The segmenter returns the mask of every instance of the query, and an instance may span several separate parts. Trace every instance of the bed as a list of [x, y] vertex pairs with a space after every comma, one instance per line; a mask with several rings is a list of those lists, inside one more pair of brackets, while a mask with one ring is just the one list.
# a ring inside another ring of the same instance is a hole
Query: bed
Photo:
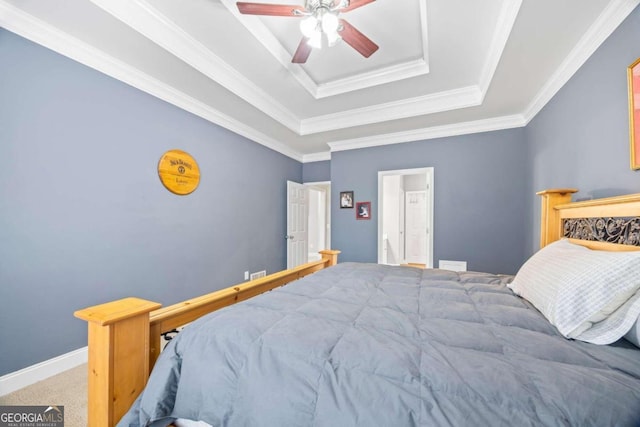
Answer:
[[[640, 194], [570, 203], [573, 188], [539, 192], [542, 198], [541, 249], [513, 276], [475, 272], [457, 273], [443, 270], [337, 262], [338, 251], [324, 251], [323, 260], [165, 308], [152, 302], [131, 298], [84, 309], [75, 314], [89, 323], [89, 425], [167, 425], [185, 420], [203, 421], [210, 425], [320, 426], [377, 425], [630, 425], [640, 425], [640, 349], [624, 338], [636, 331], [640, 309], [640, 251]], [[186, 326], [158, 357], [160, 334], [188, 322]], [[596, 303], [597, 313], [586, 310]]]

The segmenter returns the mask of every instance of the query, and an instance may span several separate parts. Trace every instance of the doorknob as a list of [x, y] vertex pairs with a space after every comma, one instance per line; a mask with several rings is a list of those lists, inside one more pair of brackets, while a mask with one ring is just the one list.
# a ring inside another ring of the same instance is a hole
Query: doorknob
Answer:
[[292, 235], [285, 235], [285, 239], [288, 239], [293, 240], [294, 238], [294, 236]]

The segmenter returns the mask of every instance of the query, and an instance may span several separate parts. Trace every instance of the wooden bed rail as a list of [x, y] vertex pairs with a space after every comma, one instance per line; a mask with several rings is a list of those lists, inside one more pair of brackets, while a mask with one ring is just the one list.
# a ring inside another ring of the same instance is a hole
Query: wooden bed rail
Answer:
[[324, 258], [320, 260], [304, 264], [293, 269], [285, 270], [251, 281], [217, 291], [156, 310], [150, 313], [150, 369], [152, 369], [160, 352], [161, 334], [172, 330], [220, 308], [245, 300], [313, 273], [322, 269], [336, 264], [339, 251], [326, 250], [320, 252]]
[[75, 316], [88, 322], [88, 425], [92, 427], [114, 426], [126, 412], [145, 386], [151, 369], [160, 353], [160, 334], [190, 322], [210, 312], [260, 294], [336, 264], [340, 251], [326, 250], [320, 252], [322, 259], [227, 288], [162, 308], [161, 304], [137, 298], [127, 298], [86, 308], [75, 312]]

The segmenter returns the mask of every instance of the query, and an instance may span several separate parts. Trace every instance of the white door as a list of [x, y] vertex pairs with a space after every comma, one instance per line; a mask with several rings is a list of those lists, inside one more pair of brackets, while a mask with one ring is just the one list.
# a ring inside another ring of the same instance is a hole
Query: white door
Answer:
[[307, 188], [304, 185], [287, 180], [287, 233], [285, 237], [287, 241], [287, 268], [290, 269], [307, 262], [308, 252], [308, 205], [309, 205]]
[[426, 254], [427, 243], [426, 239], [427, 233], [427, 196], [425, 191], [407, 191], [405, 194], [405, 257], [406, 263], [414, 263], [427, 264], [427, 252]]

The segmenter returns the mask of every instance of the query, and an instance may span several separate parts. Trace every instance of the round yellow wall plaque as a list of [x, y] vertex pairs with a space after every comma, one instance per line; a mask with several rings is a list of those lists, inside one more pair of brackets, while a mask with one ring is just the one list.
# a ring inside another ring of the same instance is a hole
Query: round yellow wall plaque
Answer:
[[166, 188], [173, 193], [180, 195], [184, 195], [189, 194], [195, 190], [199, 184], [200, 176], [199, 168], [194, 158], [184, 151], [178, 150], [170, 150], [165, 153], [160, 160], [158, 166], [158, 173], [161, 181]]

